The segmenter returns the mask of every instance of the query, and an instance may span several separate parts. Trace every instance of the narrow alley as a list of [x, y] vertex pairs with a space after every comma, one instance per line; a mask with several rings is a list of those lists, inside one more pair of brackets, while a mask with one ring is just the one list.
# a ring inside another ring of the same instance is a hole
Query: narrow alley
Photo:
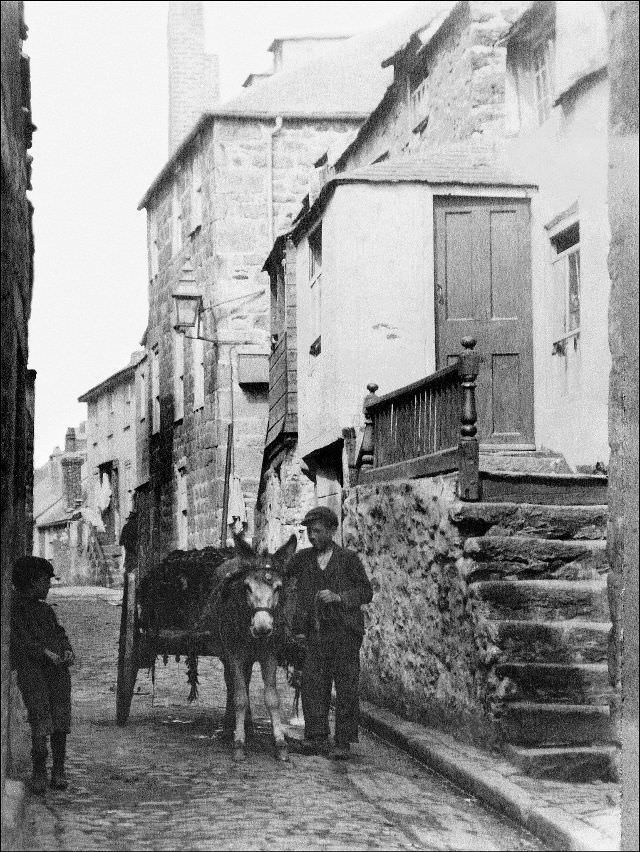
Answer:
[[[166, 668], [158, 661], [155, 689], [146, 673], [140, 674], [128, 724], [121, 728], [115, 724], [115, 693], [119, 608], [116, 601], [69, 595], [72, 589], [64, 589], [65, 597], [52, 594], [51, 600], [79, 655], [73, 674], [73, 730], [69, 746], [69, 789], [65, 792], [48, 791], [44, 800], [32, 797], [27, 802], [25, 849], [32, 850], [252, 850], [319, 849], [530, 850], [546, 848], [531, 835], [485, 807], [406, 755], [372, 735], [362, 733], [356, 756], [347, 766], [318, 757], [292, 755], [289, 764], [278, 765], [270, 754], [268, 725], [262, 699], [261, 679], [257, 667], [252, 682], [252, 701], [257, 725], [247, 761], [239, 766], [232, 762], [229, 746], [220, 739], [224, 696], [220, 663], [207, 657], [200, 662], [200, 698], [189, 706], [185, 666], [170, 660]], [[292, 691], [281, 682], [285, 719], [292, 716]], [[19, 776], [27, 780], [30, 767], [27, 748], [17, 759]]]

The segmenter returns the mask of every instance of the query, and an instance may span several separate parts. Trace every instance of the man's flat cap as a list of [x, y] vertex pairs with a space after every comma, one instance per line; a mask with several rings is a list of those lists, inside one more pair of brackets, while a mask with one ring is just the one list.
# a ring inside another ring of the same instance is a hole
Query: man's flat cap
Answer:
[[336, 513], [326, 506], [317, 506], [308, 511], [302, 521], [302, 526], [308, 526], [316, 522], [320, 522], [328, 527], [337, 528], [339, 523]]
[[44, 574], [49, 577], [55, 577], [54, 569], [50, 561], [41, 557], [31, 556], [25, 556], [17, 559], [14, 564], [12, 580], [16, 588], [25, 588], [30, 585], [36, 576]]

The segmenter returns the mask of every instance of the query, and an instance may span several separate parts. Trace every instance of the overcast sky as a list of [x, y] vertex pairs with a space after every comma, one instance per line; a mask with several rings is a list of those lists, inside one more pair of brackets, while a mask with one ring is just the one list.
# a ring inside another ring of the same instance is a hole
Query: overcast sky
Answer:
[[[30, 34], [24, 48], [31, 58], [33, 120], [37, 127], [32, 148], [35, 249], [35, 280], [30, 333], [30, 367], [37, 369], [35, 464], [44, 464], [55, 445], [63, 445], [66, 428], [86, 418], [86, 406], [77, 403], [78, 396], [127, 364], [145, 329], [147, 313], [146, 233], [145, 214], [136, 209], [144, 192], [167, 158], [167, 117], [166, 2], [25, 2], [25, 15]], [[205, 2], [206, 49], [220, 56], [222, 99], [236, 95], [248, 73], [272, 66], [267, 47], [275, 35], [336, 32], [354, 33], [383, 24], [413, 2]]]

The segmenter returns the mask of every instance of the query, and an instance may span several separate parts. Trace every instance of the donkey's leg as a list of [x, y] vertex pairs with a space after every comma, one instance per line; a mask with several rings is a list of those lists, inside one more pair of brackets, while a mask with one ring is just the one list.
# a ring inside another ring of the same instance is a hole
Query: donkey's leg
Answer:
[[245, 734], [248, 736], [252, 736], [254, 732], [252, 713], [250, 701], [250, 683], [253, 666], [253, 660], [250, 659], [245, 662], [244, 675], [247, 694], [247, 707], [245, 719]]
[[244, 675], [244, 659], [235, 657], [232, 661], [234, 680], [235, 727], [234, 738], [234, 760], [239, 761], [245, 759], [245, 720], [248, 698]]
[[265, 705], [270, 715], [276, 751], [276, 758], [281, 761], [288, 761], [289, 759], [285, 740], [283, 727], [281, 723], [279, 698], [276, 686], [276, 679], [277, 669], [275, 657], [269, 656], [261, 661], [261, 667], [264, 686], [264, 695]]
[[233, 669], [226, 657], [223, 661], [224, 678], [226, 689], [226, 699], [225, 712], [223, 720], [223, 739], [232, 740], [235, 728], [234, 676]]

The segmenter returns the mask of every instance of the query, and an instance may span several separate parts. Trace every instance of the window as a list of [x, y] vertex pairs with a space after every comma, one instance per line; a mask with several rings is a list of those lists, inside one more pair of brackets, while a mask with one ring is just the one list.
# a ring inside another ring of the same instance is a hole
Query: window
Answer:
[[114, 414], [114, 394], [111, 390], [107, 395], [107, 412], [110, 417]]
[[322, 223], [310, 234], [308, 239], [309, 251], [309, 275], [311, 302], [311, 335], [312, 343], [309, 351], [314, 358], [321, 353], [321, 295], [322, 273]]
[[271, 306], [271, 336], [272, 350], [276, 347], [284, 332], [286, 327], [285, 306], [285, 290], [284, 267], [284, 261], [277, 263], [270, 274]]
[[157, 346], [152, 349], [151, 376], [152, 415], [152, 434], [160, 432], [160, 398], [159, 375], [159, 352]]
[[551, 38], [547, 37], [535, 44], [531, 53], [531, 69], [534, 101], [536, 110], [537, 121], [540, 126], [550, 117], [553, 103], [553, 78], [552, 74], [553, 42]]
[[553, 256], [552, 264], [553, 270], [553, 317], [552, 324], [553, 354], [566, 355], [568, 342], [572, 340], [574, 349], [577, 349], [577, 342], [579, 338], [580, 326], [580, 242], [579, 222], [577, 222], [551, 237]]
[[182, 550], [186, 550], [188, 545], [188, 494], [186, 469], [182, 468], [176, 470], [177, 483], [176, 498], [176, 530], [178, 549]]
[[174, 421], [182, 420], [184, 415], [184, 335], [178, 333], [174, 333]]
[[196, 157], [193, 163], [192, 181], [191, 188], [191, 212], [190, 233], [193, 234], [198, 228], [202, 226], [202, 172], [199, 158]]
[[429, 111], [428, 84], [428, 78], [425, 77], [417, 86], [411, 88], [410, 101], [411, 127], [414, 133], [419, 133], [425, 128], [428, 122]]
[[123, 414], [124, 424], [124, 428], [128, 428], [132, 420], [133, 384], [131, 383], [127, 383], [124, 389], [124, 410]]
[[126, 461], [124, 467], [123, 481], [124, 491], [124, 518], [126, 519], [133, 509], [133, 474], [131, 461]]
[[181, 209], [178, 186], [174, 184], [173, 190], [171, 212], [172, 236], [172, 256], [176, 255], [182, 248], [182, 222]]
[[146, 420], [147, 412], [147, 378], [146, 371], [142, 370], [138, 374], [138, 396], [139, 418], [142, 423]]
[[192, 365], [194, 388], [194, 396], [193, 407], [194, 411], [204, 407], [205, 397], [205, 381], [204, 352], [203, 341], [195, 339], [191, 341], [192, 353]]
[[155, 214], [149, 214], [148, 222], [149, 256], [149, 273], [151, 281], [158, 275], [159, 269], [159, 257], [158, 228], [157, 219]]

